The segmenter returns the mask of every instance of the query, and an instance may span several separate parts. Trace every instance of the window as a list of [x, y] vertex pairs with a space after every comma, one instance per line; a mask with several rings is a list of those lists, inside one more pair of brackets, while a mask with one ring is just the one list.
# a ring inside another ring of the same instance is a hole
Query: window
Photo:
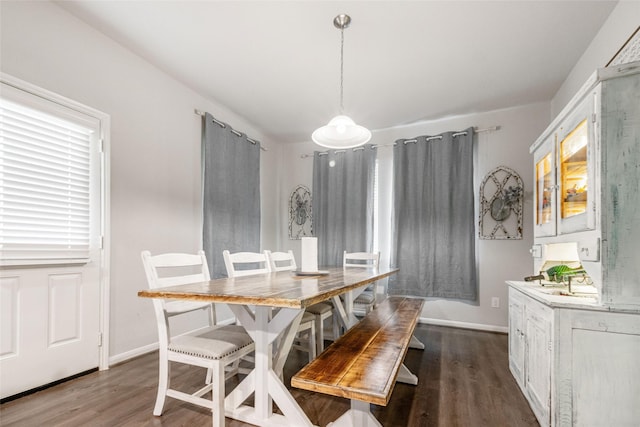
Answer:
[[83, 263], [89, 261], [91, 249], [96, 246], [97, 238], [94, 225], [99, 219], [95, 206], [99, 204], [99, 180], [93, 178], [92, 168], [100, 167], [98, 150], [100, 124], [99, 120], [69, 108], [14, 88], [3, 82], [0, 100], [0, 263], [4, 265]]

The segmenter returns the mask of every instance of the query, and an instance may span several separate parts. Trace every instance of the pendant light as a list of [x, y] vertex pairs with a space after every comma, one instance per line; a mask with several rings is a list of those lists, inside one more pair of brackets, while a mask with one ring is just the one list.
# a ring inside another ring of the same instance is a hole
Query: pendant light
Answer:
[[371, 132], [364, 127], [358, 125], [350, 118], [343, 113], [343, 80], [344, 58], [344, 29], [349, 27], [351, 20], [350, 15], [342, 14], [335, 17], [333, 21], [334, 26], [341, 30], [340, 71], [340, 114], [331, 119], [328, 124], [315, 130], [312, 135], [312, 140], [317, 144], [324, 147], [332, 149], [341, 149], [357, 147], [364, 144], [370, 140], [371, 136]]

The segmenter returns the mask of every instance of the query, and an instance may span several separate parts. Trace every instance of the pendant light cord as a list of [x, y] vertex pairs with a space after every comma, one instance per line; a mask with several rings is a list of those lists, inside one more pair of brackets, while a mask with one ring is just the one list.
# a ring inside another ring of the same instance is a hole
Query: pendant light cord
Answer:
[[343, 84], [344, 54], [344, 27], [342, 27], [341, 30], [341, 45], [340, 54], [341, 58], [340, 63], [340, 115], [343, 115], [344, 111], [343, 100]]

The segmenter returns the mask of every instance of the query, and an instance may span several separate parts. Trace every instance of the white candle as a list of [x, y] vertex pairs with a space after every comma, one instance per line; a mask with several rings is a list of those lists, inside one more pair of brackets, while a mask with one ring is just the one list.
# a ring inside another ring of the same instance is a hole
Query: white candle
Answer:
[[301, 237], [301, 253], [302, 257], [301, 264], [301, 272], [314, 272], [318, 271], [317, 244], [317, 237]]

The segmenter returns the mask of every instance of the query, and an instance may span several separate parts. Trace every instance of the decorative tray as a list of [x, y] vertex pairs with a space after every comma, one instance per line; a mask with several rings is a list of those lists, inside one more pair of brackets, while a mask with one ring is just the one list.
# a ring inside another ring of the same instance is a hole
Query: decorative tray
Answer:
[[305, 272], [298, 270], [294, 270], [293, 273], [297, 276], [311, 276], [328, 275], [330, 271], [326, 270], [321, 270], [313, 272]]

